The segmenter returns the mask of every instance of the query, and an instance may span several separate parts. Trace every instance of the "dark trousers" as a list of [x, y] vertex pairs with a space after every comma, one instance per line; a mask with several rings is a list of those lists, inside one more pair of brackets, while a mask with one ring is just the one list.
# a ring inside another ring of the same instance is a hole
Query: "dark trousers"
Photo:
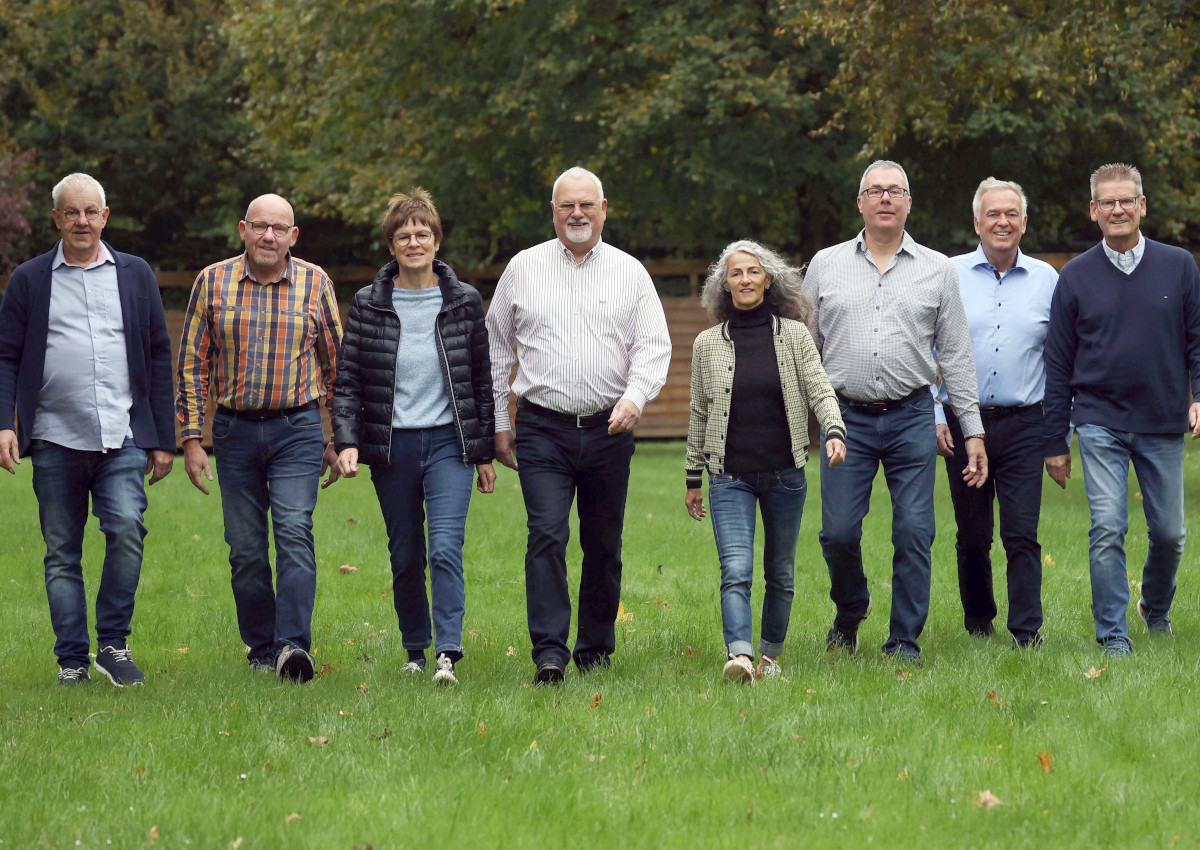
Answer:
[[965, 486], [961, 476], [967, 462], [963, 432], [953, 412], [946, 407], [946, 417], [955, 445], [954, 456], [945, 460], [957, 526], [956, 547], [960, 595], [964, 612], [964, 625], [968, 630], [989, 629], [996, 612], [990, 554], [994, 536], [993, 501], [999, 505], [1000, 536], [1007, 557], [1008, 629], [1018, 640], [1036, 633], [1043, 623], [1041, 600], [1042, 563], [1040, 545], [1037, 538], [1042, 490], [1043, 447], [1041, 406], [1031, 407], [984, 417], [989, 476], [982, 489]]
[[519, 478], [527, 513], [528, 543], [525, 563], [528, 622], [534, 662], [548, 656], [565, 664], [571, 655], [567, 646], [571, 615], [571, 601], [567, 583], [566, 550], [570, 532], [569, 519], [572, 501], [577, 497], [580, 542], [583, 556], [579, 587], [578, 631], [573, 656], [577, 666], [605, 663], [615, 648], [615, 622], [620, 601], [622, 528], [634, 442], [631, 432], [608, 436], [606, 423], [582, 429], [550, 420], [521, 408], [514, 419]]

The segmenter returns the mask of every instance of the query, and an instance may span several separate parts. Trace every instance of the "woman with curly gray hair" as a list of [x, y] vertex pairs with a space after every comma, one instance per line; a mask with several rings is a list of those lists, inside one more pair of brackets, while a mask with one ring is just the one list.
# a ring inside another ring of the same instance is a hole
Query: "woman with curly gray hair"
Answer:
[[[706, 516], [702, 488], [703, 471], [708, 471], [712, 520], [721, 572], [721, 609], [727, 656], [722, 676], [732, 682], [753, 682], [756, 678], [780, 676], [778, 657], [786, 637], [793, 595], [795, 553], [805, 498], [809, 409], [814, 411], [824, 433], [830, 466], [840, 465], [845, 456], [845, 429], [835, 397], [806, 324], [813, 309], [802, 288], [802, 273], [777, 254], [751, 240], [731, 242], [709, 270], [700, 301], [718, 324], [700, 333], [693, 346], [690, 413], [686, 463], [686, 508], [697, 522]], [[755, 669], [750, 598], [753, 574], [756, 507], [763, 517], [765, 590], [758, 649], [761, 657]]]

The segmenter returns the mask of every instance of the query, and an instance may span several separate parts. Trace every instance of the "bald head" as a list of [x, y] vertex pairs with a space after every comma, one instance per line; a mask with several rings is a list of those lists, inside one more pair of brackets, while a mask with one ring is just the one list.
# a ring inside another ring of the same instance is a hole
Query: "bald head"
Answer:
[[294, 225], [294, 212], [289, 202], [280, 195], [269, 193], [260, 196], [251, 201], [247, 209], [244, 220], [248, 222], [257, 220], [267, 215], [271, 215], [273, 220], [280, 220], [287, 224]]

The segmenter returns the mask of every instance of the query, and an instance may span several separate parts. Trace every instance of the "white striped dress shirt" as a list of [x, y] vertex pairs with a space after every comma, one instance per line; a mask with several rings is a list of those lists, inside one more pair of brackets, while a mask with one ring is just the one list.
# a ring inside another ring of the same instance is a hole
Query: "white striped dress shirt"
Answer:
[[510, 372], [515, 361], [519, 366], [510, 391], [534, 403], [562, 413], [589, 414], [609, 408], [626, 398], [641, 410], [656, 397], [665, 382], [671, 354], [671, 343], [662, 306], [647, 270], [634, 257], [601, 241], [577, 264], [571, 251], [556, 238], [519, 253], [511, 260], [500, 279], [486, 318], [490, 345], [497, 431], [511, 430], [508, 412]]

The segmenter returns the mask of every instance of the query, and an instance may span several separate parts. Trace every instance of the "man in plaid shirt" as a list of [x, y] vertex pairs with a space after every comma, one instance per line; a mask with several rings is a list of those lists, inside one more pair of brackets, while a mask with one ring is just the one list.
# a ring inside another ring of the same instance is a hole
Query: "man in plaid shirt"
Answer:
[[[212, 424], [214, 455], [222, 486], [222, 505], [240, 633], [252, 668], [275, 672], [281, 678], [304, 682], [312, 679], [311, 620], [317, 583], [312, 521], [320, 475], [337, 459], [331, 445], [326, 448], [318, 401], [330, 393], [341, 332], [334, 287], [322, 269], [290, 254], [298, 234], [291, 205], [277, 194], [255, 198], [238, 227], [246, 252], [203, 269], [193, 287], [180, 346], [176, 411], [182, 427], [186, 471], [193, 484], [205, 495], [213, 476], [200, 439], [209, 393], [217, 405]], [[268, 511], [274, 531], [277, 580], [273, 588], [268, 535]]]

